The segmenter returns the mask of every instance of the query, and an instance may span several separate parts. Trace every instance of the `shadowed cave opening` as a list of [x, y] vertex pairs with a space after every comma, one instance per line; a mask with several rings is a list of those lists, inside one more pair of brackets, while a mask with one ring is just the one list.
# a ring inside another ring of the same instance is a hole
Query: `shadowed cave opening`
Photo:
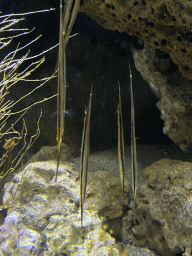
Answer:
[[[130, 61], [132, 67], [135, 107], [135, 112], [137, 144], [149, 144], [168, 145], [173, 143], [169, 137], [163, 133], [163, 122], [160, 117], [160, 112], [155, 104], [159, 101], [158, 96], [154, 94], [147, 82], [144, 81], [139, 72], [135, 69], [132, 55], [131, 48], [139, 50], [142, 49], [144, 44], [142, 40], [135, 36], [130, 36], [126, 33], [120, 33], [117, 31], [110, 31], [100, 26], [94, 21], [83, 13], [79, 13], [73, 28], [72, 34], [78, 33], [78, 35], [70, 39], [67, 54], [67, 77], [68, 81], [67, 96], [67, 111], [71, 110], [73, 115], [66, 116], [66, 127], [69, 123], [69, 129], [66, 128], [66, 143], [80, 147], [84, 116], [84, 109], [88, 102], [91, 83], [93, 86], [93, 101], [91, 119], [91, 151], [108, 149], [112, 147], [117, 147], [117, 116], [118, 92], [118, 80], [120, 81], [121, 87], [123, 119], [124, 129], [125, 144], [130, 146], [130, 116], [129, 71], [128, 64]], [[23, 25], [30, 29], [37, 27], [31, 34], [22, 38], [22, 46], [40, 34], [43, 34], [36, 44], [31, 46], [31, 53], [36, 54], [57, 43], [59, 35], [59, 9], [57, 3], [49, 1], [46, 3], [41, 2], [38, 6], [30, 1], [30, 7], [22, 2], [17, 6], [14, 1], [10, 1], [10, 6], [7, 1], [2, 1], [1, 5], [3, 13], [15, 12], [16, 13], [36, 10], [45, 8], [56, 7], [55, 11], [49, 13], [30, 15], [26, 16], [25, 20]], [[56, 145], [56, 116], [52, 118], [57, 108], [56, 98], [45, 104], [43, 111], [42, 123], [48, 123], [49, 132], [43, 125], [41, 128], [41, 135], [28, 156], [37, 152], [42, 146], [49, 145]], [[32, 77], [38, 77], [42, 74], [46, 76], [54, 71], [57, 60], [57, 49], [56, 49], [45, 55], [46, 59], [45, 64], [32, 75]], [[57, 92], [57, 79], [55, 78], [45, 90], [43, 89], [36, 93], [29, 101], [35, 101], [36, 97], [51, 95]], [[14, 97], [22, 97], [23, 92], [29, 91], [36, 86], [31, 84], [23, 86], [21, 83], [21, 86], [17, 86], [17, 96], [13, 90]], [[32, 127], [30, 117], [26, 121], [27, 127]], [[76, 128], [74, 137], [71, 135]], [[32, 133], [29, 128], [29, 138]], [[90, 49], [86, 49], [89, 45]], [[25, 104], [28, 104], [27, 99]]]

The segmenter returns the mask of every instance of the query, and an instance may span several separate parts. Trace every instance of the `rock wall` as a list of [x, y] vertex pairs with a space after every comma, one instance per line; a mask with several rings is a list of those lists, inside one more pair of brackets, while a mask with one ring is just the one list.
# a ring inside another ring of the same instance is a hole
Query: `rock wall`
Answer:
[[[181, 255], [190, 256], [192, 252], [191, 234], [192, 230], [192, 182], [191, 163], [178, 160], [162, 159], [156, 162], [142, 171], [138, 169], [138, 194], [136, 212], [136, 223], [134, 223], [133, 202], [133, 196], [131, 186], [131, 172], [131, 168], [126, 168], [124, 205], [122, 201], [120, 178], [112, 175], [118, 173], [118, 163], [112, 157], [114, 151], [99, 152], [90, 156], [90, 167], [84, 208], [83, 229], [80, 223], [79, 190], [79, 162], [72, 158], [70, 162], [63, 160], [68, 158], [67, 151], [68, 147], [63, 146], [64, 156], [60, 165], [57, 183], [55, 179], [56, 164], [55, 157], [55, 147], [45, 147], [31, 159], [32, 163], [28, 164], [21, 172], [14, 176], [12, 181], [5, 184], [4, 189], [3, 203], [8, 206], [7, 216], [0, 228], [0, 255], [43, 255], [85, 255], [104, 256], [115, 255], [124, 256], [132, 255], [153, 256], [157, 255], [170, 256]], [[116, 171], [111, 169], [111, 165], [116, 166]], [[147, 157], [151, 160], [151, 154]]]
[[171, 1], [165, 0], [160, 1], [148, 0], [149, 1], [141, 0], [133, 0], [129, 1], [123, 0], [95, 0], [91, 1], [85, 0], [80, 10], [86, 13], [107, 29], [116, 30], [130, 34], [136, 35], [143, 39], [147, 44], [157, 49], [159, 49], [169, 54], [174, 63], [176, 64], [180, 72], [187, 78], [192, 79], [192, 59], [190, 58], [192, 49], [192, 34], [191, 30], [192, 24], [192, 5], [190, 1]]
[[151, 0], [125, 1], [98, 0], [92, 1], [84, 0], [80, 10], [86, 13], [104, 27], [113, 30], [117, 30], [121, 32], [126, 32], [131, 35], [136, 35], [145, 42], [145, 47], [142, 51], [134, 50], [135, 65], [145, 79], [159, 90], [161, 99], [157, 105], [161, 112], [161, 116], [165, 123], [164, 132], [166, 134], [186, 152], [192, 151], [192, 134], [191, 130], [192, 124], [191, 118], [192, 114], [192, 85], [191, 81], [192, 77], [192, 60], [191, 56], [192, 50], [192, 3], [189, 1], [155, 1]]

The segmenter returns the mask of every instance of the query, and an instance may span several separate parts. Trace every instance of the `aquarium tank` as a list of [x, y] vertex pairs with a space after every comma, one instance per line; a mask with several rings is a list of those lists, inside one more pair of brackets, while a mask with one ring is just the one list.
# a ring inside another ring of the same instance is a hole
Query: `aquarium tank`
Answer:
[[0, 6], [0, 155], [0, 255], [69, 256], [156, 255], [167, 256], [192, 256], [192, 154], [192, 71], [191, 54], [192, 48], [191, 13], [191, 5], [189, 1], [148, 1], [72, 0], [26, 1], [2, 0]]

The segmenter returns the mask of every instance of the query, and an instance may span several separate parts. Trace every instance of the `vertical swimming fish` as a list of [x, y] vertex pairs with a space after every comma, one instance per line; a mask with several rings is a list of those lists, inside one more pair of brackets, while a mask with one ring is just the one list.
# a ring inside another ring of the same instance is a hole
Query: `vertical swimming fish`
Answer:
[[82, 140], [81, 150], [80, 163], [80, 204], [81, 222], [81, 228], [83, 224], [83, 207], [85, 198], [87, 182], [88, 161], [89, 156], [90, 140], [90, 123], [91, 113], [92, 95], [92, 86], [91, 89], [89, 101], [89, 104], [87, 108], [85, 111], [84, 126]]
[[118, 150], [119, 166], [121, 179], [122, 193], [122, 200], [124, 200], [124, 136], [123, 127], [122, 114], [121, 99], [120, 84], [118, 80], [119, 90], [119, 96], [118, 113]]
[[131, 103], [131, 158], [132, 176], [132, 184], [134, 203], [134, 222], [135, 224], [136, 212], [136, 205], [137, 187], [137, 160], [136, 145], [135, 128], [135, 121], [134, 104], [133, 90], [132, 83], [132, 75], [130, 63], [129, 62], [130, 76], [130, 85]]
[[63, 11], [63, 0], [60, 0], [60, 24], [59, 45], [58, 67], [58, 85], [57, 94], [58, 92], [57, 101], [57, 132], [58, 152], [57, 165], [55, 181], [57, 181], [57, 176], [59, 167], [60, 155], [60, 154], [62, 139], [64, 132], [64, 119], [65, 115], [66, 95], [66, 89], [67, 85], [66, 76], [66, 53], [65, 55], [66, 46], [68, 42], [70, 34], [78, 12], [80, 4], [80, 0], [68, 0], [66, 4], [65, 5], [65, 11]]

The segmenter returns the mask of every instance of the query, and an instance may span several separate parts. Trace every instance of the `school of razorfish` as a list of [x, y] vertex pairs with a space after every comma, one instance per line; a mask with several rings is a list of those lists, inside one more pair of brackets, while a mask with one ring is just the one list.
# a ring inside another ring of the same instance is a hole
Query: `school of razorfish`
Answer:
[[[56, 182], [58, 173], [60, 158], [60, 152], [62, 140], [64, 132], [65, 106], [66, 106], [66, 89], [67, 85], [66, 70], [66, 46], [68, 42], [72, 29], [73, 25], [75, 21], [79, 10], [80, 4], [80, 0], [69, 0], [65, 2], [65, 7], [63, 7], [63, 0], [60, 0], [60, 26], [59, 45], [58, 66], [56, 71], [58, 72], [57, 109], [57, 137], [58, 149], [57, 166], [55, 178]], [[85, 199], [86, 191], [87, 179], [88, 163], [90, 143], [90, 126], [91, 114], [92, 92], [92, 85], [91, 89], [88, 107], [85, 110], [84, 127], [83, 131], [82, 140], [80, 162], [80, 196], [79, 194], [80, 202], [81, 228], [83, 225], [83, 207]], [[134, 100], [133, 95], [132, 76], [130, 64], [129, 63], [130, 75], [130, 84], [131, 106], [131, 157], [132, 179], [133, 198], [134, 222], [135, 224], [136, 214], [137, 183], [137, 161], [136, 148], [135, 125]], [[122, 200], [124, 200], [124, 139], [123, 126], [122, 113], [121, 100], [120, 83], [118, 83], [119, 87], [118, 121], [118, 152], [120, 175], [121, 179], [122, 193]]]

